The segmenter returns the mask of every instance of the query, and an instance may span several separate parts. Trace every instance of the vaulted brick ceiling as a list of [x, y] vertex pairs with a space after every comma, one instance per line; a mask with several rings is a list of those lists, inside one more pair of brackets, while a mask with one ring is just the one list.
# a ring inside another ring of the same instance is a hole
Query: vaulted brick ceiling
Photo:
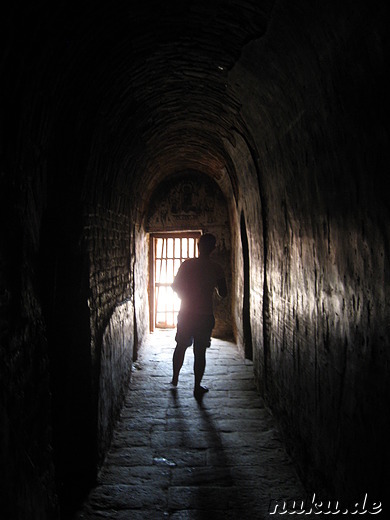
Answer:
[[[239, 112], [240, 105], [232, 86], [228, 85], [227, 74], [238, 58], [246, 42], [265, 34], [273, 1], [243, 0], [228, 3], [220, 0], [172, 1], [154, 1], [145, 2], [118, 2], [114, 9], [111, 3], [106, 5], [76, 6], [72, 12], [68, 6], [50, 6], [51, 18], [47, 25], [48, 36], [54, 33], [59, 46], [51, 52], [51, 63], [60, 71], [50, 88], [62, 114], [60, 118], [75, 126], [75, 133], [84, 123], [83, 135], [87, 134], [84, 128], [89, 128], [93, 143], [91, 157], [98, 157], [98, 164], [90, 160], [87, 186], [98, 191], [123, 175], [125, 187], [137, 191], [145, 188], [151, 178], [154, 185], [163, 177], [186, 168], [202, 171], [212, 176], [224, 169], [229, 170], [229, 156], [223, 144], [224, 139], [232, 140], [231, 129], [243, 127]], [[71, 122], [77, 106], [78, 123]]]

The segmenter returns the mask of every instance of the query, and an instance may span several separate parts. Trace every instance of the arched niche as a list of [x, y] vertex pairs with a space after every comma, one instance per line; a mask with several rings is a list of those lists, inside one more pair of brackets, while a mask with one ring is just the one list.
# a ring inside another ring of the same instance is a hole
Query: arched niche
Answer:
[[[217, 240], [217, 246], [212, 257], [221, 264], [225, 272], [228, 285], [231, 288], [231, 232], [228, 205], [221, 190], [215, 181], [208, 176], [198, 171], [187, 170], [169, 177], [161, 182], [155, 189], [151, 196], [147, 212], [145, 229], [149, 234], [165, 232], [170, 233], [181, 231], [195, 231], [208, 232], [214, 234]], [[232, 325], [231, 296], [222, 300], [216, 297], [214, 304], [216, 324], [213, 334], [215, 337], [232, 338], [233, 334]]]

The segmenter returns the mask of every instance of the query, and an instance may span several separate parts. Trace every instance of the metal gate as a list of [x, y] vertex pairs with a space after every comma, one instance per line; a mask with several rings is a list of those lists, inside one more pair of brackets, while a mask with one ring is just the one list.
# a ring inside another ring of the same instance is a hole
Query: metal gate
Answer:
[[151, 294], [151, 312], [153, 315], [151, 322], [151, 329], [158, 328], [172, 328], [176, 326], [177, 322], [177, 317], [180, 307], [180, 300], [171, 288], [174, 278], [182, 262], [189, 258], [197, 257], [197, 240], [201, 233], [199, 232], [169, 233], [152, 234], [152, 244], [151, 271], [150, 273], [152, 281]]

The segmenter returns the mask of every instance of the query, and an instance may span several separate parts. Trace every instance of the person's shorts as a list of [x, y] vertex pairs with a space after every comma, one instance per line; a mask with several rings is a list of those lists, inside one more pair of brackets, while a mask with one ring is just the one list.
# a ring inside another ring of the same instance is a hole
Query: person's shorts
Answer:
[[211, 333], [215, 323], [214, 315], [203, 315], [180, 312], [178, 316], [177, 331], [175, 339], [177, 343], [183, 346], [188, 347], [194, 344], [194, 348], [201, 347], [208, 348], [211, 343]]

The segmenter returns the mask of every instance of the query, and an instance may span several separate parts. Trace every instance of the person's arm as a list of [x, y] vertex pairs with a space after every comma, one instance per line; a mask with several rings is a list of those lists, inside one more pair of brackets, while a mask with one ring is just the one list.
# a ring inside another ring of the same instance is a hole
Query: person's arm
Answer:
[[182, 298], [184, 294], [186, 289], [186, 285], [184, 272], [185, 270], [184, 263], [181, 265], [171, 286], [174, 291], [178, 294], [179, 298]]

